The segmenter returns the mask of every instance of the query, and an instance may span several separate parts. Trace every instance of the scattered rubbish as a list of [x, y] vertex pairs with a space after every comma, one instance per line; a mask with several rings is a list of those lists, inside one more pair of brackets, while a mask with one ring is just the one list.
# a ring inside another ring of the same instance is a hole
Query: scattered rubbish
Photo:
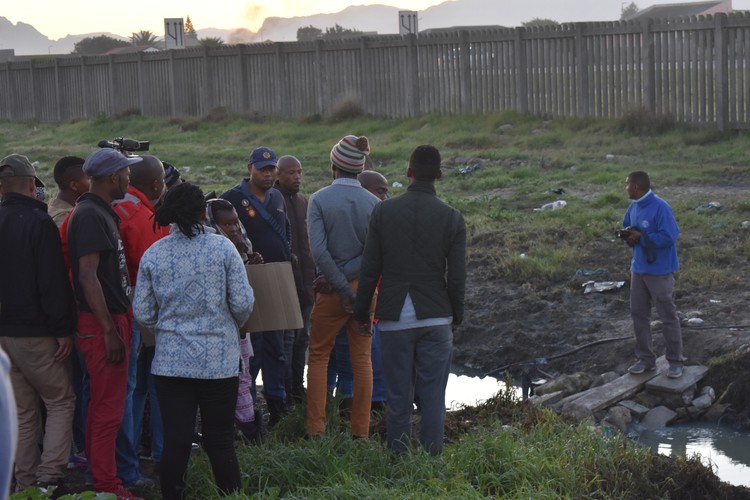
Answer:
[[624, 285], [626, 281], [588, 281], [582, 285], [584, 288], [584, 294], [588, 294], [592, 292], [601, 292], [618, 289]]
[[722, 208], [721, 203], [717, 202], [711, 202], [703, 204], [695, 209], [697, 211], [720, 210]]
[[519, 256], [520, 259], [525, 259], [527, 257], [525, 253], [521, 253]]
[[513, 125], [511, 124], [504, 124], [499, 127], [499, 129], [502, 131], [508, 131], [513, 129]]
[[590, 270], [584, 267], [577, 269], [575, 274], [578, 276], [588, 276], [608, 274], [607, 270], [603, 268], [598, 268], [594, 270]]
[[563, 200], [558, 200], [553, 202], [545, 204], [538, 208], [534, 208], [534, 211], [543, 211], [554, 210], [562, 208], [566, 206], [567, 202]]
[[392, 187], [397, 188], [403, 187], [403, 184], [397, 181], [395, 181], [392, 183]]
[[607, 154], [606, 157], [607, 160], [613, 160], [615, 157], [615, 155], [613, 154]]
[[718, 304], [722, 302], [721, 300], [717, 299], [710, 299], [709, 302], [713, 304]]
[[566, 192], [564, 188], [550, 188], [545, 191], [546, 194], [554, 194], [561, 195], [566, 194]]
[[691, 326], [698, 326], [703, 324], [704, 322], [704, 320], [700, 318], [694, 317], [696, 318], [691, 318], [687, 320], [687, 324]]
[[479, 163], [473, 163], [475, 164], [465, 166], [458, 169], [460, 174], [465, 175], [470, 174], [477, 170], [481, 169], [481, 164]]
[[744, 229], [750, 229], [750, 221], [744, 221], [741, 223], [741, 227]]

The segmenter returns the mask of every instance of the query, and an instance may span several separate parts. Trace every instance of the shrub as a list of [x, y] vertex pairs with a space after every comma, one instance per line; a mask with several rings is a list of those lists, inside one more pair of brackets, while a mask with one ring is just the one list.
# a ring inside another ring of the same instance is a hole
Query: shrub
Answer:
[[340, 122], [350, 120], [361, 116], [365, 114], [365, 111], [359, 99], [354, 96], [346, 96], [337, 101], [333, 106], [329, 115], [329, 121], [334, 122]]

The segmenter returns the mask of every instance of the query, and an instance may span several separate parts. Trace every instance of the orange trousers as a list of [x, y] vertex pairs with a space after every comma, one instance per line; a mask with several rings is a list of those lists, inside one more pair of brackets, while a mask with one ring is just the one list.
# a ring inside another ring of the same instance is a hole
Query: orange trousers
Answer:
[[[316, 294], [315, 301], [311, 316], [307, 382], [307, 412], [306, 421], [307, 433], [311, 436], [324, 433], [326, 424], [327, 369], [331, 351], [334, 345], [336, 336], [343, 326], [347, 326], [351, 362], [354, 378], [354, 391], [351, 418], [352, 435], [363, 438], [369, 434], [369, 426], [373, 378], [371, 362], [371, 337], [358, 334], [358, 323], [353, 316], [344, 311], [339, 293], [334, 292], [330, 294]], [[356, 293], [358, 281], [354, 280], [349, 283], [352, 290]]]

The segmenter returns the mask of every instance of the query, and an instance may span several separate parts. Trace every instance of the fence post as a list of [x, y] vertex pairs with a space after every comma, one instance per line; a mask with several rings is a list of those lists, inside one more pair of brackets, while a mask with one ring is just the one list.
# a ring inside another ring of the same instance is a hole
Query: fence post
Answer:
[[247, 87], [245, 83], [246, 65], [244, 54], [245, 43], [237, 46], [238, 50], [238, 62], [237, 66], [239, 75], [237, 83], [240, 94], [239, 97], [240, 113], [243, 114], [248, 112], [249, 102]]
[[[86, 56], [81, 55], [81, 63], [80, 67], [81, 77], [81, 91], [82, 113], [83, 116], [80, 118], [89, 118], [88, 112], [88, 108], [87, 97], [88, 93], [86, 89], [86, 72], [85, 68], [86, 64]], [[78, 118], [80, 117], [74, 116], [69, 117], [72, 118]]]
[[202, 63], [203, 68], [202, 77], [202, 96], [198, 107], [200, 116], [203, 117], [207, 116], [214, 106], [213, 92], [211, 86], [211, 82], [210, 59], [208, 55], [209, 47], [204, 45], [202, 52], [203, 52]]
[[320, 116], [324, 116], [325, 108], [327, 86], [326, 83], [326, 76], [323, 52], [323, 42], [320, 38], [316, 40], [315, 60], [317, 71], [316, 79], [317, 109]]
[[61, 110], [60, 80], [59, 77], [59, 59], [55, 57], [55, 69], [54, 73], [55, 85], [55, 103], [56, 119], [58, 122], [62, 121]]
[[360, 83], [360, 93], [359, 98], [361, 106], [368, 112], [373, 112], [369, 108], [369, 102], [371, 94], [372, 84], [372, 71], [369, 62], [368, 45], [366, 36], [361, 36], [359, 39], [359, 53], [358, 68]]
[[138, 80], [138, 95], [140, 112], [141, 116], [145, 114], [144, 82], [143, 56], [143, 52], [138, 52], [137, 66]]
[[722, 13], [714, 14], [714, 52], [715, 56], [714, 61], [715, 89], [714, 105], [716, 114], [715, 118], [718, 129], [722, 131], [728, 129], [728, 112], [729, 106], [728, 99], [729, 95], [728, 90], [728, 84], [727, 49], [725, 28], [726, 22], [726, 14]]
[[589, 115], [589, 92], [590, 84], [588, 74], [589, 55], [585, 37], [585, 23], [580, 22], [575, 24], [575, 50], [576, 78], [577, 82], [576, 89], [577, 113], [578, 117], [585, 117]]
[[523, 35], [525, 32], [525, 28], [519, 27], [514, 29], [514, 43], [515, 79], [515, 103], [516, 111], [523, 114], [527, 112], [528, 108], [527, 75], [527, 69], [526, 54], [523, 44]]
[[419, 117], [421, 106], [420, 100], [419, 71], [419, 54], [417, 42], [417, 35], [413, 33], [407, 34], [407, 51], [408, 69], [406, 73], [407, 81], [406, 89], [407, 93], [407, 109], [408, 117]]
[[471, 69], [470, 46], [468, 39], [468, 30], [461, 30], [459, 33], [459, 80], [461, 104], [461, 114], [471, 114], [472, 110], [471, 81]]
[[641, 24], [642, 28], [641, 38], [642, 50], [641, 63], [643, 71], [643, 98], [642, 102], [645, 109], [651, 113], [656, 109], [655, 92], [655, 71], [654, 42], [651, 30], [651, 19], [646, 18], [642, 20]]
[[282, 49], [282, 42], [274, 42], [275, 56], [274, 79], [277, 86], [276, 92], [274, 92], [275, 100], [274, 107], [276, 116], [286, 116], [285, 102], [286, 103], [290, 101], [288, 79], [282, 77], [282, 67], [284, 62], [283, 59], [284, 55]]
[[115, 114], [115, 104], [116, 100], [115, 91], [114, 66], [114, 55], [109, 55], [108, 64], [109, 93], [108, 94], [109, 100], [108, 105], [110, 117]]
[[174, 63], [174, 49], [170, 49], [168, 52], [169, 56], [169, 74], [168, 78], [169, 102], [169, 116], [174, 118], [176, 111], [175, 81], [174, 70], [175, 72]]

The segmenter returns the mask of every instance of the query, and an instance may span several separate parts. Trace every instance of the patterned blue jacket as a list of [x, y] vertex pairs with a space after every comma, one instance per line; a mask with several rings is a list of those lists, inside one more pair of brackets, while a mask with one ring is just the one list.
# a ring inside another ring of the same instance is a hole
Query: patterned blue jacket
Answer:
[[254, 297], [241, 257], [229, 239], [208, 231], [189, 238], [174, 226], [170, 235], [156, 242], [146, 251], [141, 260], [133, 305], [134, 316], [139, 323], [154, 330], [156, 338], [156, 349], [151, 371], [154, 375], [204, 379], [230, 378], [238, 375], [240, 355], [238, 331], [240, 326], [248, 319], [253, 307]]

